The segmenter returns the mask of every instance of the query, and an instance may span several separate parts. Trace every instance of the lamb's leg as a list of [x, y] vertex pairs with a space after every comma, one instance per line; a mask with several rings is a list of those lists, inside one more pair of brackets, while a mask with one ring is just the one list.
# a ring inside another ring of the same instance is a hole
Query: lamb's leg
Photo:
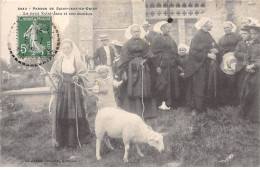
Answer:
[[114, 150], [113, 146], [111, 144], [108, 136], [106, 136], [104, 140], [109, 149]]
[[104, 132], [102, 131], [98, 131], [96, 128], [96, 131], [95, 131], [97, 139], [96, 140], [96, 159], [99, 160], [101, 159], [100, 152], [100, 147], [102, 140], [104, 136]]
[[125, 148], [124, 158], [123, 159], [126, 164], [128, 161], [128, 151], [130, 147], [130, 145], [129, 140], [128, 142], [124, 142]]
[[101, 160], [100, 151], [100, 145], [101, 141], [97, 138], [96, 141], [96, 158], [97, 160]]
[[136, 145], [137, 152], [139, 156], [144, 157], [143, 153], [141, 151], [139, 144], [136, 143], [135, 145]]

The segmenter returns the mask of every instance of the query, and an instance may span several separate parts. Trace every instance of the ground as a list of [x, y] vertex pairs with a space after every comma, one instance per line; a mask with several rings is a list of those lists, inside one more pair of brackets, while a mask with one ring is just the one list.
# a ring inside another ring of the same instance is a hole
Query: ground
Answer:
[[[239, 109], [232, 107], [224, 107], [214, 111], [209, 109], [206, 113], [198, 114], [194, 120], [197, 130], [195, 134], [191, 134], [189, 128], [191, 121], [191, 117], [190, 113], [186, 113], [183, 108], [173, 109], [166, 111], [159, 111], [159, 116], [155, 119], [147, 120], [147, 122], [155, 131], [166, 132], [164, 137], [165, 151], [161, 154], [147, 144], [143, 144], [141, 148], [145, 156], [142, 158], [137, 155], [135, 147], [130, 147], [129, 158], [129, 163], [124, 163], [123, 158], [124, 150], [122, 140], [112, 140], [111, 144], [115, 147], [115, 151], [110, 151], [103, 143], [101, 155], [102, 161], [97, 161], [95, 157], [95, 139], [89, 144], [80, 149], [72, 150], [64, 149], [56, 151], [52, 145], [51, 138], [51, 117], [46, 109], [32, 112], [15, 103], [11, 98], [2, 98], [2, 104], [1, 127], [1, 162], [0, 166], [44, 166], [51, 167], [55, 166], [98, 167], [120, 167], [124, 166], [129, 167], [136, 166], [140, 167], [155, 166], [182, 166], [186, 167], [195, 166], [236, 166], [259, 166], [259, 147], [260, 143], [259, 132], [259, 124], [253, 124], [246, 120], [241, 119], [238, 115]], [[92, 131], [94, 128], [94, 121], [95, 115], [93, 111], [88, 118]]]

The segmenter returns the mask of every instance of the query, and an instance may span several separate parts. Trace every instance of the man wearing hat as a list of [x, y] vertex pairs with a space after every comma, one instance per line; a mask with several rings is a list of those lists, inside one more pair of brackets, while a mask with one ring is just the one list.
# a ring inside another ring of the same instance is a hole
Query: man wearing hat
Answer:
[[114, 49], [110, 46], [108, 46], [109, 39], [107, 35], [100, 35], [100, 41], [102, 42], [102, 46], [99, 47], [94, 54], [93, 58], [94, 64], [95, 66], [102, 65], [106, 65], [112, 67], [115, 56]]
[[149, 45], [151, 45], [154, 37], [158, 34], [157, 33], [151, 29], [151, 24], [150, 24], [146, 21], [144, 21], [143, 24], [143, 29], [145, 30], [146, 34], [144, 38]]

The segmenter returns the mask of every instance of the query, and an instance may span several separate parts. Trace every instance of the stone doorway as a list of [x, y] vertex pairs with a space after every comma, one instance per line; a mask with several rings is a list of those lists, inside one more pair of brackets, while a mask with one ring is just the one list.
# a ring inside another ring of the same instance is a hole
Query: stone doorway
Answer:
[[172, 24], [173, 26], [172, 33], [170, 34], [176, 42], [177, 44], [182, 43], [189, 45], [192, 38], [196, 31], [194, 27], [194, 25], [201, 16], [205, 11], [206, 4], [206, 0], [202, 0], [198, 2], [197, 0], [163, 0], [165, 1], [159, 0], [147, 0], [145, 1], [146, 9], [146, 19], [149, 23], [153, 25], [158, 22], [163, 20], [167, 21], [167, 19], [171, 17], [173, 20]]

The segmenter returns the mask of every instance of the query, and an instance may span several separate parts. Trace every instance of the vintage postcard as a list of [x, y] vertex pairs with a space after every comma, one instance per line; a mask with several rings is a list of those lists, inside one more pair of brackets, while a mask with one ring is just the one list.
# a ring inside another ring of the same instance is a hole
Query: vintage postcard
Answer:
[[260, 121], [259, 102], [260, 34], [260, 0], [255, 0], [1, 0], [0, 38], [1, 54], [0, 78], [1, 82], [0, 147], [0, 167], [12, 167], [256, 167], [260, 166]]

